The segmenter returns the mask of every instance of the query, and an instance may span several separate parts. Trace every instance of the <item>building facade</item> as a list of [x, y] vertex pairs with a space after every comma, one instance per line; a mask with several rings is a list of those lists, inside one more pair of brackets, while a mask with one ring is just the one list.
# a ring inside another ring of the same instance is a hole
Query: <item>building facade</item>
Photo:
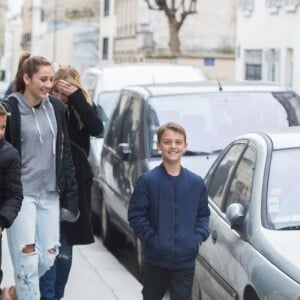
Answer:
[[[178, 63], [190, 64], [201, 68], [208, 78], [234, 79], [234, 60], [237, 0], [226, 0], [222, 1], [214, 0], [197, 0], [197, 13], [187, 17], [180, 31], [179, 35], [181, 43], [181, 55], [175, 57], [170, 53], [169, 46], [169, 36], [168, 21], [166, 16], [163, 11], [150, 10], [144, 0], [101, 0], [101, 10], [105, 12], [101, 14], [100, 25], [101, 30], [100, 59], [101, 63], [109, 62], [113, 61], [118, 63], [125, 62], [160, 61], [166, 61]], [[112, 31], [109, 26], [104, 25], [110, 22], [115, 24], [115, 31]]]
[[46, 57], [50, 60], [60, 65], [73, 65], [81, 70], [90, 65], [98, 63], [99, 59], [99, 24], [100, 4], [99, 0], [88, 0], [84, 1], [78, 0], [71, 0], [67, 1], [61, 0], [24, 0], [22, 17], [23, 21], [22, 46], [24, 50], [30, 51], [34, 54], [42, 55]]
[[240, 3], [237, 16], [237, 37], [236, 60], [236, 79], [255, 80], [274, 81], [293, 88], [300, 93], [300, 83], [298, 79], [300, 75], [300, 69], [295, 67], [300, 64], [300, 32], [296, 29], [300, 27], [300, 0], [241, 0]]

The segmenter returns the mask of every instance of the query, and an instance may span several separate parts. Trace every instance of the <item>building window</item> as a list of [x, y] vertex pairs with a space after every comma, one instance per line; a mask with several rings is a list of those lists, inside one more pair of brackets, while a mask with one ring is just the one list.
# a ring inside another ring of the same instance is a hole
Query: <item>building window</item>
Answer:
[[266, 3], [266, 7], [280, 7], [285, 4], [286, 4], [287, 0], [266, 0], [265, 3]]
[[261, 80], [262, 78], [262, 51], [260, 50], [247, 50], [245, 53], [245, 79], [248, 80]]
[[214, 66], [215, 65], [215, 61], [214, 58], [210, 57], [206, 57], [205, 59], [204, 57], [204, 65], [207, 66]]
[[110, 2], [109, 1], [111, 0], [104, 0], [104, 16], [108, 16], [110, 12]]
[[266, 79], [269, 81], [279, 81], [279, 76], [280, 56], [280, 50], [276, 49], [267, 49], [265, 53], [265, 63], [266, 73]]
[[286, 85], [290, 87], [294, 86], [293, 85], [293, 53], [293, 49], [288, 48], [286, 52]]
[[297, 8], [300, 4], [300, 0], [286, 0], [285, 3], [285, 10], [288, 12], [296, 12]]
[[240, 0], [240, 9], [243, 11], [252, 11], [254, 8], [254, 0]]
[[285, 4], [288, 5], [299, 5], [300, 4], [300, 0], [285, 0]]
[[105, 60], [109, 59], [108, 58], [109, 44], [109, 40], [106, 36], [106, 38], [103, 38], [102, 49], [102, 58]]

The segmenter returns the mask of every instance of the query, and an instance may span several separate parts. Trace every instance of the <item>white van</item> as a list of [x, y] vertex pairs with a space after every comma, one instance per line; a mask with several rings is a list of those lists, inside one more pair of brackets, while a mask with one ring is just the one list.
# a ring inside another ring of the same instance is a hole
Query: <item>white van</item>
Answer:
[[[191, 66], [183, 65], [167, 64], [155, 63], [151, 64], [143, 63], [138, 63], [136, 64], [117, 64], [109, 66], [95, 67], [91, 67], [85, 70], [81, 76], [83, 86], [87, 89], [97, 107], [98, 111], [103, 123], [105, 132], [110, 115], [118, 99], [118, 95], [121, 88], [130, 85], [161, 83], [197, 82], [206, 80], [206, 79], [201, 70]], [[91, 145], [89, 158], [94, 174], [98, 174], [99, 170], [100, 159], [103, 142], [103, 134], [98, 137], [91, 137]]]

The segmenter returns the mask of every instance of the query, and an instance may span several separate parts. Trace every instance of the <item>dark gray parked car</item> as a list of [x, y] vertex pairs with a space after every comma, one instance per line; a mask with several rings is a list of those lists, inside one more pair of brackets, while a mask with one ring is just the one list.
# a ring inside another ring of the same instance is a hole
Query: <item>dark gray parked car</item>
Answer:
[[93, 199], [92, 206], [94, 215], [101, 230], [104, 243], [108, 244], [116, 240], [116, 233], [121, 232], [136, 246], [138, 262], [141, 260], [140, 246], [127, 222], [127, 210], [134, 184], [139, 175], [157, 165], [161, 162], [161, 156], [156, 147], [156, 133], [159, 126], [164, 123], [170, 121], [178, 122], [184, 126], [187, 132], [188, 148], [182, 160], [183, 165], [204, 177], [208, 169], [212, 164], [221, 150], [237, 135], [253, 130], [273, 128], [284, 128], [300, 124], [300, 100], [297, 94], [280, 86], [273, 84], [234, 82], [228, 82], [221, 85], [217, 81], [192, 84], [171, 84], [134, 86], [125, 88], [121, 91], [118, 102], [113, 112], [105, 135], [100, 164], [101, 171], [94, 180], [100, 196]]

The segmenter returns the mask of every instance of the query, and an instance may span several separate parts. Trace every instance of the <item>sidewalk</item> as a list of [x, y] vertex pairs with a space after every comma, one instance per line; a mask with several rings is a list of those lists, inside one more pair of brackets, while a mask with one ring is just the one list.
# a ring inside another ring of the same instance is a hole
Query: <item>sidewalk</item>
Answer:
[[[74, 300], [72, 299], [84, 300], [89, 299], [94, 300], [98, 299], [105, 300], [142, 300], [141, 289], [142, 287], [138, 280], [126, 270], [124, 266], [120, 264], [116, 258], [104, 247], [100, 239], [96, 237], [96, 243], [86, 246], [78, 246], [74, 247], [73, 262], [69, 280], [66, 288], [64, 300]], [[13, 274], [7, 243], [5, 232], [2, 239], [3, 254], [2, 257], [2, 267], [4, 275], [2, 287], [14, 284]]]

